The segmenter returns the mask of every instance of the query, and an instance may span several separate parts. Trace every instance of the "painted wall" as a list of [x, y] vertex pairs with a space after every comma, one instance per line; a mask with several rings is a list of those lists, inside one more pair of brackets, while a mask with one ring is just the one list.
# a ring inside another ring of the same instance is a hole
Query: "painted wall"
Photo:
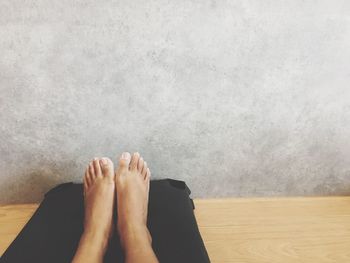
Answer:
[[39, 201], [45, 192], [57, 183], [81, 180], [85, 166], [93, 156], [107, 156], [113, 159], [124, 150], [141, 152], [150, 165], [154, 178], [172, 178], [185, 180], [192, 190], [194, 197], [350, 194], [350, 1], [305, 1], [301, 0], [279, 1], [238, 0], [230, 1], [173, 1], [151, 0], [90, 1], [0, 0], [0, 203]]

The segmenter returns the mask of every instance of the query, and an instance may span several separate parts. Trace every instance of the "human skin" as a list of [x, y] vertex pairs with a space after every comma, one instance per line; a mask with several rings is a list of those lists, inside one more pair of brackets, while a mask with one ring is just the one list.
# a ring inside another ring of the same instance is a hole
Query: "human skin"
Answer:
[[[103, 258], [107, 248], [110, 238], [115, 230], [118, 232], [125, 256], [125, 263], [156, 263], [158, 260], [152, 248], [152, 239], [149, 231], [147, 227], [147, 211], [151, 172], [146, 163], [139, 153], [135, 153], [131, 156], [129, 152], [124, 152], [119, 159], [118, 169], [114, 172], [113, 164], [111, 160], [107, 158], [95, 158], [88, 166], [85, 172], [84, 181], [84, 199], [85, 209], [84, 230], [72, 263], [92, 263], [103, 262]], [[117, 209], [118, 218], [116, 227], [114, 227], [113, 220], [115, 209]]]

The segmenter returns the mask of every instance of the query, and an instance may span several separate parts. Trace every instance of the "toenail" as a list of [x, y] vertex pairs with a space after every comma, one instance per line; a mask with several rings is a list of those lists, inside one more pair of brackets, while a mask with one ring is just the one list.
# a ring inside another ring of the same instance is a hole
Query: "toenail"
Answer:
[[123, 158], [121, 159], [127, 159], [128, 158], [128, 154], [125, 152], [123, 152], [121, 157]]
[[107, 163], [107, 159], [103, 158], [100, 160], [100, 161], [102, 165], [106, 165]]

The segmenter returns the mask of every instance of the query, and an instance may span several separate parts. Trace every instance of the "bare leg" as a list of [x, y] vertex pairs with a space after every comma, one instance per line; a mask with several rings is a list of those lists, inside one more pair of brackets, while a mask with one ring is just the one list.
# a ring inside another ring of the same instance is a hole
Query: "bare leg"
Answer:
[[112, 161], [107, 158], [97, 159], [96, 157], [89, 165], [86, 170], [84, 178], [84, 203], [85, 207], [84, 230], [77, 250], [72, 262], [75, 263], [92, 263], [103, 262], [103, 258], [112, 232], [113, 220], [113, 213], [115, 194], [114, 170]]
[[150, 171], [146, 163], [138, 153], [134, 153], [132, 157], [127, 152], [122, 154], [119, 160], [119, 166], [116, 172], [115, 180], [116, 184], [116, 189], [118, 216], [118, 220], [117, 227], [126, 258], [126, 263], [157, 263], [158, 261], [151, 245], [152, 241], [151, 236], [147, 227], [147, 216], [148, 200], [150, 181]]

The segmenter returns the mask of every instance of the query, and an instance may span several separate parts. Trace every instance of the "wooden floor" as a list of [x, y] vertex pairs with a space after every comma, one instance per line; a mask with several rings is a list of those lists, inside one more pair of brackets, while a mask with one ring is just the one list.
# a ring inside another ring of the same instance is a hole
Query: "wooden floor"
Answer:
[[[197, 220], [212, 263], [251, 263], [292, 263], [300, 262], [321, 263], [330, 262], [343, 263], [350, 262], [350, 197], [321, 197], [319, 198], [283, 198], [269, 199], [265, 198], [249, 199], [229, 199], [195, 200]], [[0, 206], [0, 255], [6, 248], [15, 237], [38, 205], [30, 204], [28, 205]]]

